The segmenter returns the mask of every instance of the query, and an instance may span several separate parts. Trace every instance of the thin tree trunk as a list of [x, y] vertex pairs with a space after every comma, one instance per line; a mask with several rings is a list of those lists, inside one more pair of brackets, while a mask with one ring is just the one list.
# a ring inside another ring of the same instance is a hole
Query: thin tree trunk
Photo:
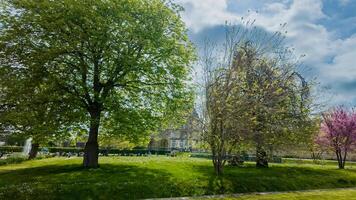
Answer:
[[36, 158], [37, 154], [38, 154], [39, 144], [37, 143], [33, 143], [32, 142], [31, 147], [29, 154], [29, 158], [28, 159], [30, 160]]
[[255, 135], [256, 147], [256, 167], [259, 168], [268, 168], [268, 157], [267, 153], [263, 147], [263, 144], [261, 136], [258, 130]]
[[216, 159], [214, 159], [213, 162], [216, 175], [219, 176], [223, 174], [223, 162], [220, 162], [222, 161], [218, 158]]
[[339, 149], [337, 150], [336, 151], [336, 152], [338, 164], [339, 169], [344, 169], [343, 162], [342, 154], [340, 149]]
[[83, 166], [86, 168], [95, 168], [99, 167], [98, 162], [98, 155], [99, 151], [98, 142], [98, 136], [100, 121], [100, 110], [96, 110], [92, 112], [91, 113], [90, 128], [88, 140], [86, 143], [85, 147], [84, 152]]
[[268, 168], [268, 157], [266, 152], [260, 144], [258, 144], [256, 148], [256, 167], [259, 168]]
[[212, 159], [214, 167], [215, 172], [217, 176], [219, 176], [223, 174], [223, 170], [224, 164], [222, 161], [222, 158], [220, 153], [215, 151], [215, 150], [212, 151], [213, 155], [213, 159]]
[[345, 148], [344, 157], [343, 155], [342, 169], [346, 168], [345, 167], [345, 164], [347, 155], [347, 151]]

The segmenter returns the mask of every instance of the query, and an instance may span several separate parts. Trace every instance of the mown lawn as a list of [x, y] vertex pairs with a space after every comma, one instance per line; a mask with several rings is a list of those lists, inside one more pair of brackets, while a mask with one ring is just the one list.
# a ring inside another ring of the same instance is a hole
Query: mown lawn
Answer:
[[101, 168], [97, 169], [87, 170], [81, 168], [82, 158], [57, 158], [29, 161], [19, 164], [0, 166], [0, 199], [131, 199], [186, 196], [196, 196], [216, 194], [242, 193], [249, 192], [282, 191], [337, 188], [348, 187], [356, 187], [356, 166], [350, 166], [345, 170], [338, 170], [336, 165], [332, 164], [320, 165], [293, 163], [271, 165], [269, 169], [256, 169], [251, 162], [242, 168], [226, 167], [224, 176], [219, 178], [214, 175], [213, 168], [210, 160], [195, 158], [154, 156], [150, 157], [100, 157]]
[[322, 200], [356, 200], [356, 189], [344, 189], [342, 190], [318, 191], [299, 192], [295, 192], [278, 194], [248, 195], [246, 195], [239, 197], [224, 198], [214, 199], [210, 199], [213, 200]]

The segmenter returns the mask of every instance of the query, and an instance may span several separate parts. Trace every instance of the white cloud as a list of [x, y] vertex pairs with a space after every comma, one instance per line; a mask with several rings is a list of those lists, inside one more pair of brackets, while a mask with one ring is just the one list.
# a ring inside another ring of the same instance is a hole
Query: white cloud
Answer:
[[320, 75], [324, 78], [330, 81], [335, 81], [339, 80], [346, 81], [351, 81], [356, 79], [356, 61], [355, 63], [356, 55], [356, 34], [344, 40], [338, 40], [334, 42], [333, 58], [331, 62], [329, 63], [322, 64], [322, 70]]
[[[356, 80], [356, 64], [353, 64], [356, 57], [356, 35], [345, 39], [341, 39], [336, 36], [334, 32], [327, 30], [324, 26], [320, 24], [319, 21], [330, 18], [323, 13], [323, 4], [322, 0], [296, 0], [292, 1], [288, 0], [263, 1], [264, 5], [260, 8], [258, 12], [247, 12], [247, 10], [242, 12], [234, 12], [227, 7], [233, 3], [238, 6], [240, 0], [230, 0], [230, 3], [226, 0], [176, 0], [186, 8], [183, 18], [189, 29], [196, 33], [206, 28], [224, 24], [226, 20], [235, 24], [243, 16], [252, 19], [256, 19], [256, 25], [263, 27], [268, 31], [274, 32], [280, 29], [280, 24], [287, 23], [287, 40], [296, 50], [296, 54], [305, 54], [304, 63], [314, 70], [319, 72], [320, 82], [325, 85], [333, 85], [339, 81], [352, 80]], [[338, 91], [337, 96], [333, 101], [341, 102], [342, 98], [353, 99], [347, 91]], [[255, 0], [250, 0], [251, 8], [257, 4], [261, 4], [261, 1]], [[348, 0], [338, 0], [340, 4], [345, 5], [350, 1]]]
[[226, 21], [233, 21], [235, 17], [234, 14], [227, 11], [227, 0], [176, 0], [177, 3], [181, 5], [185, 8], [185, 12], [183, 16], [183, 19], [187, 25], [190, 29], [196, 32], [200, 31], [202, 28], [222, 24]]

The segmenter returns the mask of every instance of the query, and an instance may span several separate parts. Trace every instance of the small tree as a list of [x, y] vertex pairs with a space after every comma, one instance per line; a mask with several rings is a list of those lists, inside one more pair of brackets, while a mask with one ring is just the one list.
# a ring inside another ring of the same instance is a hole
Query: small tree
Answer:
[[221, 173], [227, 157], [234, 149], [238, 149], [241, 144], [252, 144], [256, 149], [256, 167], [268, 167], [268, 151], [281, 146], [294, 144], [306, 138], [306, 134], [310, 134], [313, 124], [310, 116], [311, 108], [310, 85], [297, 70], [297, 65], [290, 58], [290, 51], [283, 45], [281, 32], [277, 32], [273, 35], [263, 34], [255, 28], [250, 29], [248, 21], [245, 27], [233, 26], [227, 26], [226, 37], [222, 50], [216, 53], [210, 49], [206, 49], [204, 58], [205, 90], [205, 110], [203, 114], [206, 129], [204, 133], [205, 139], [211, 148], [213, 156], [213, 161], [217, 174]]
[[212, 153], [212, 160], [216, 174], [221, 175], [228, 156], [230, 155], [233, 150], [240, 146], [241, 136], [243, 132], [245, 115], [243, 114], [246, 107], [241, 106], [240, 96], [242, 92], [239, 87], [239, 75], [236, 69], [232, 63], [235, 51], [239, 43], [245, 39], [245, 36], [251, 34], [243, 31], [245, 27], [227, 26], [226, 27], [226, 35], [224, 43], [222, 46], [206, 41], [204, 51], [202, 63], [204, 74], [203, 80], [202, 115], [203, 139], [208, 145]]
[[354, 149], [356, 145], [356, 114], [355, 110], [349, 111], [342, 107], [334, 108], [331, 112], [322, 114], [323, 120], [321, 126], [321, 130], [319, 135], [316, 140], [317, 143], [323, 146], [331, 148], [335, 153], [337, 158], [339, 169], [344, 169], [346, 160], [348, 153]]
[[213, 72], [207, 83], [206, 90], [206, 115], [208, 120], [207, 129], [204, 135], [205, 140], [209, 145], [211, 149], [213, 158], [213, 162], [216, 174], [219, 175], [223, 173], [223, 168], [227, 160], [227, 157], [239, 143], [241, 138], [240, 134], [242, 131], [243, 125], [241, 120], [244, 116], [242, 112], [243, 109], [239, 106], [240, 104], [239, 98], [237, 97], [240, 93], [236, 83], [237, 83], [237, 74], [230, 68], [225, 69], [218, 69]]

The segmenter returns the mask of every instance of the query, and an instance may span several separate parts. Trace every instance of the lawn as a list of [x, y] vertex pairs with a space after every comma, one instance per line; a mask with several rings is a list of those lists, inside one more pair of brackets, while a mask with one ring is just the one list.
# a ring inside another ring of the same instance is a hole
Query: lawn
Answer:
[[350, 166], [345, 170], [338, 170], [336, 165], [332, 163], [324, 165], [302, 164], [289, 162], [285, 164], [273, 164], [269, 169], [256, 169], [251, 162], [242, 168], [226, 167], [224, 177], [218, 178], [214, 175], [212, 164], [210, 160], [196, 158], [154, 156], [150, 157], [100, 157], [101, 168], [97, 169], [86, 170], [81, 168], [82, 158], [54, 158], [30, 161], [19, 164], [0, 166], [0, 199], [131, 199], [165, 197], [190, 196], [254, 192], [324, 189], [351, 187], [356, 187], [356, 166]]
[[341, 190], [319, 191], [298, 192], [294, 192], [277, 194], [268, 194], [244, 195], [240, 197], [223, 198], [211, 199], [212, 200], [287, 200], [285, 199], [292, 200], [321, 200], [319, 199], [328, 200], [356, 200], [356, 189], [343, 189]]

